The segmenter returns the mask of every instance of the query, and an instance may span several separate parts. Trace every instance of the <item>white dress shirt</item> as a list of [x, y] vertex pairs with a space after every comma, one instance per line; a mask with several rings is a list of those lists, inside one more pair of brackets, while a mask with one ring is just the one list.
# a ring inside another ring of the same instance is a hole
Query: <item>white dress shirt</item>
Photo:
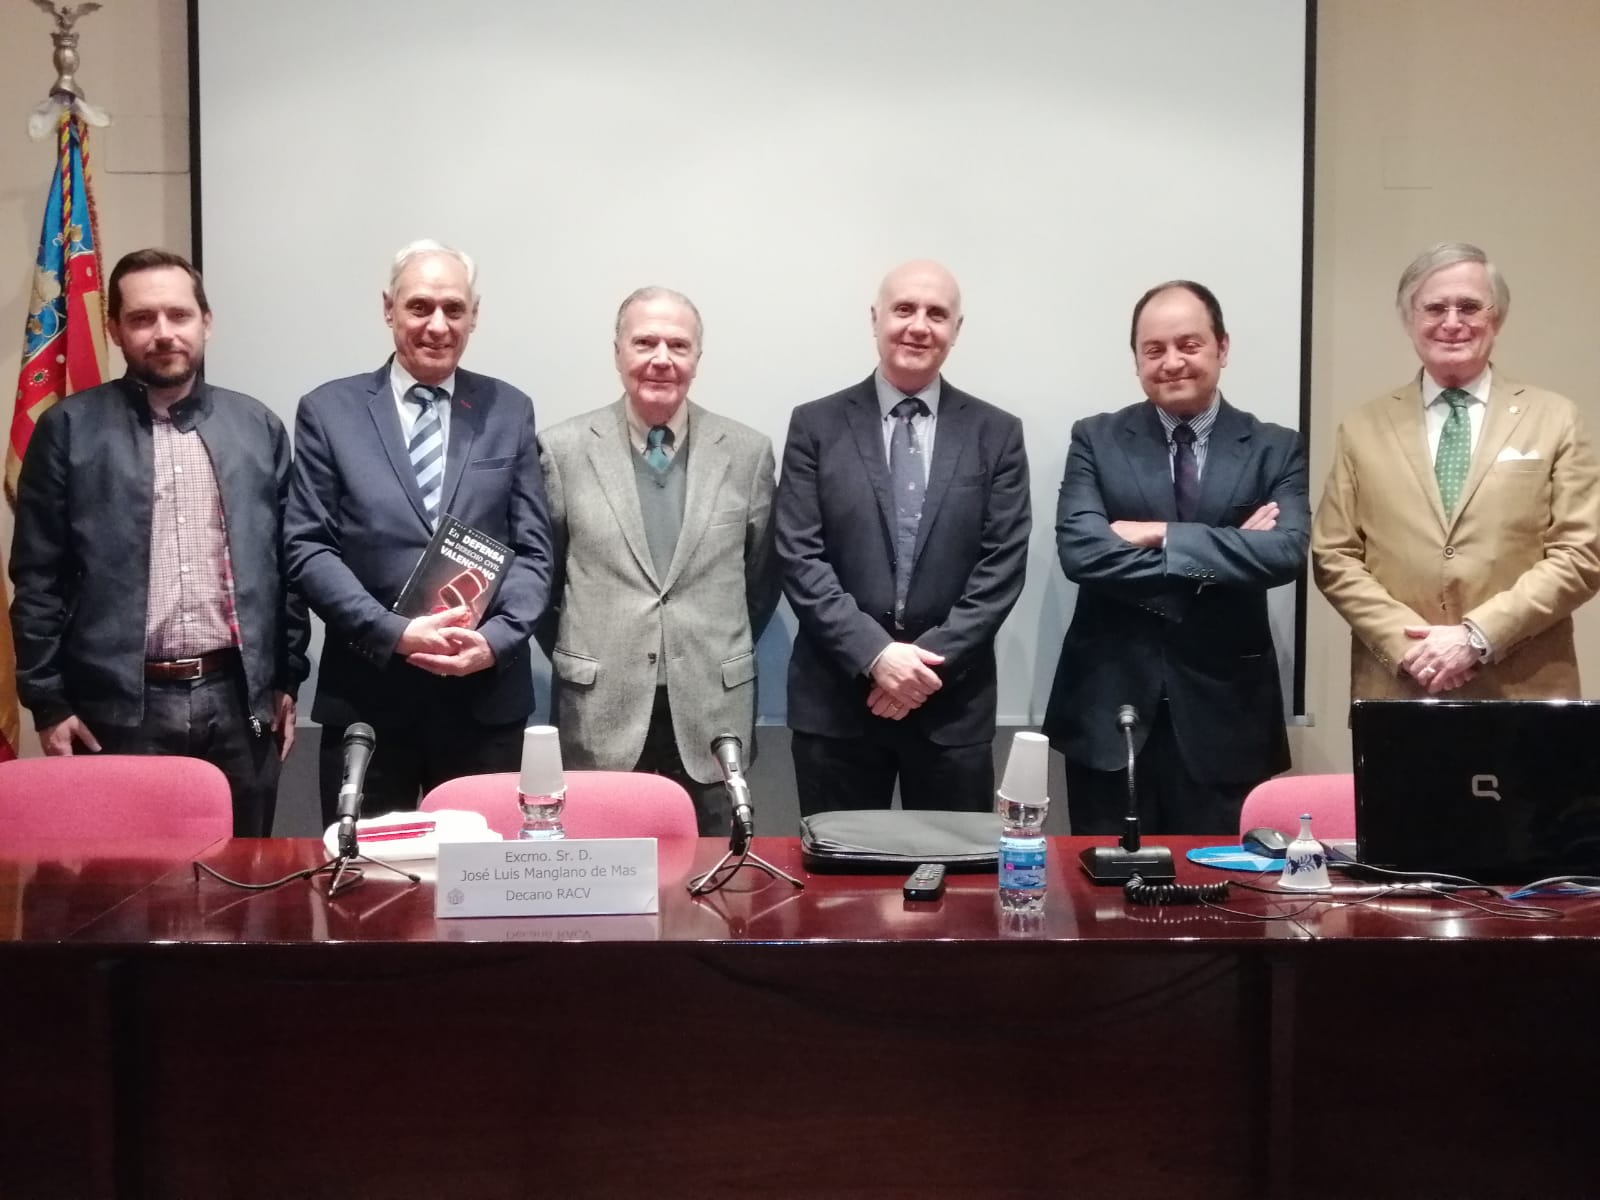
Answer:
[[[421, 407], [416, 401], [407, 399], [406, 394], [418, 381], [395, 359], [391, 360], [390, 380], [404, 442], [408, 445], [416, 424], [421, 414]], [[443, 382], [434, 386], [446, 393], [444, 400], [434, 402], [441, 428], [441, 452], [447, 455], [452, 401], [457, 381], [453, 370]]]
[[[1424, 370], [1422, 377], [1422, 396], [1430, 462], [1435, 461], [1443, 429], [1450, 413], [1450, 405], [1439, 397], [1445, 389]], [[1487, 367], [1479, 377], [1463, 389], [1472, 397], [1467, 406], [1471, 435], [1470, 446], [1475, 451], [1484, 420], [1491, 384], [1491, 370]]]

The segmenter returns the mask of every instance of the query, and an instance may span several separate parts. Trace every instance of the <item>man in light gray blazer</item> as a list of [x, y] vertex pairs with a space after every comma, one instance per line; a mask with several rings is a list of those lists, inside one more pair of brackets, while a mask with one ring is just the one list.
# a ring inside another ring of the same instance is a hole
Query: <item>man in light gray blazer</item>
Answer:
[[724, 731], [739, 735], [752, 758], [756, 699], [755, 643], [775, 607], [779, 587], [772, 546], [773, 450], [768, 437], [688, 401], [702, 346], [702, 319], [687, 296], [651, 286], [633, 292], [618, 309], [613, 353], [625, 394], [620, 401], [557, 425], [539, 436], [560, 575], [539, 638], [554, 667], [553, 706], [565, 763], [570, 768], [651, 771], [674, 779], [691, 792], [702, 834], [726, 833], [731, 816], [710, 742]]

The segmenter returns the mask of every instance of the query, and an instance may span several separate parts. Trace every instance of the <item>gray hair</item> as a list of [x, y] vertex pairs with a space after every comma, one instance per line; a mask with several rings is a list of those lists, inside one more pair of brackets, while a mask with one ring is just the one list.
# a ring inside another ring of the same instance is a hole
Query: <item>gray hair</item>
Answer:
[[660, 300], [673, 301], [685, 307], [692, 315], [694, 320], [696, 349], [703, 349], [703, 324], [699, 311], [691, 300], [681, 292], [660, 286], [645, 286], [632, 291], [623, 301], [618, 309], [615, 324], [614, 337], [620, 340], [625, 317], [629, 309], [636, 304]]
[[466, 272], [469, 292], [474, 302], [478, 300], [476, 285], [477, 268], [474, 260], [464, 252], [431, 239], [420, 239], [403, 246], [395, 255], [391, 265], [386, 292], [392, 299], [398, 278], [409, 263], [418, 258], [430, 255], [440, 255], [453, 258], [460, 262]]
[[1396, 296], [1397, 310], [1403, 321], [1409, 317], [1416, 292], [1427, 278], [1439, 270], [1463, 263], [1476, 263], [1484, 266], [1491, 288], [1494, 306], [1502, 323], [1508, 314], [1510, 302], [1509, 287], [1498, 269], [1481, 248], [1465, 242], [1440, 242], [1424, 251], [1411, 261], [1401, 275]]

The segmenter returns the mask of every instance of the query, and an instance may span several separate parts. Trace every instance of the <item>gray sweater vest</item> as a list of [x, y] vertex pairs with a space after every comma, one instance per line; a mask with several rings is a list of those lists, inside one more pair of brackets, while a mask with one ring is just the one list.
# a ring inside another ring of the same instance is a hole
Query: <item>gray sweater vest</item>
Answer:
[[[681, 530], [687, 494], [687, 466], [688, 446], [684, 445], [672, 458], [666, 471], [658, 472], [646, 463], [642, 455], [633, 454], [636, 481], [647, 542], [657, 580], [664, 579], [670, 567]], [[666, 656], [664, 642], [657, 654], [657, 683], [666, 682]]]

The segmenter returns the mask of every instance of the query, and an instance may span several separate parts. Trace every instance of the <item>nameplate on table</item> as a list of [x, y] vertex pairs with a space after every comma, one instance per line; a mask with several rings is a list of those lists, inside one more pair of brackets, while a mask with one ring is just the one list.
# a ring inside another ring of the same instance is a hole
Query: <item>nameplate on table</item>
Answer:
[[438, 849], [435, 917], [553, 916], [654, 913], [658, 911], [658, 864], [655, 838], [618, 838], [572, 840], [441, 843]]

